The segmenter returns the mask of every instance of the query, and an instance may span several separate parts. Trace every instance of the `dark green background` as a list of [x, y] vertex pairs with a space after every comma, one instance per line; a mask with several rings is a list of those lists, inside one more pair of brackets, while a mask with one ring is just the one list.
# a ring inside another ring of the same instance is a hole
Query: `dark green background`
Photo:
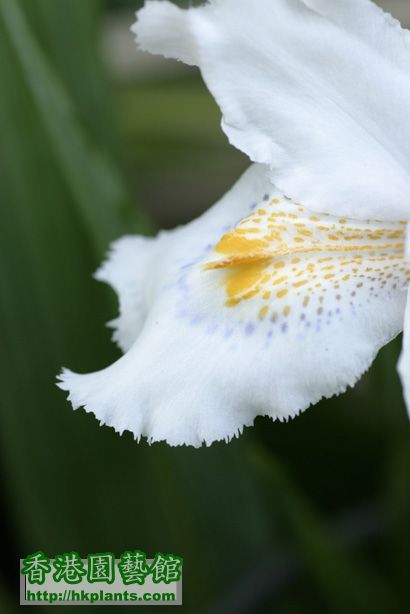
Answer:
[[359, 613], [385, 614], [408, 612], [410, 577], [410, 445], [408, 421], [395, 368], [400, 345], [397, 341], [383, 350], [369, 374], [348, 394], [319, 404], [293, 422], [282, 424], [261, 418], [239, 440], [198, 450], [135, 443], [128, 433], [121, 438], [82, 410], [74, 413], [54, 381], [62, 365], [84, 372], [101, 368], [119, 356], [103, 324], [117, 313], [112, 291], [90, 279], [111, 240], [126, 232], [152, 232], [157, 225], [170, 226], [190, 219], [224, 192], [247, 166], [247, 160], [229, 147], [219, 127], [219, 113], [194, 70], [124, 80], [105, 76], [98, 41], [102, 17], [130, 2], [112, 1], [103, 6], [95, 0], [0, 0], [0, 184], [1, 470], [2, 561], [4, 573], [0, 589], [0, 612], [14, 612], [18, 602], [18, 559], [40, 548], [50, 555], [74, 549], [82, 554], [140, 548], [152, 555], [158, 549], [185, 557], [184, 608], [187, 612]]

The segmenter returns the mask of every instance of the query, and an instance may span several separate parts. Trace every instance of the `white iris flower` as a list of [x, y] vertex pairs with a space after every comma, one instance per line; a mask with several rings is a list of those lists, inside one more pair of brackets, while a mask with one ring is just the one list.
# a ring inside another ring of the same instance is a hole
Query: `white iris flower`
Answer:
[[405, 316], [410, 273], [410, 262], [406, 260], [406, 232], [410, 214], [410, 34], [369, 0], [212, 0], [202, 7], [183, 10], [166, 1], [149, 1], [139, 13], [134, 29], [140, 48], [199, 66], [205, 81], [223, 111], [222, 127], [232, 144], [247, 154], [254, 163], [228, 194], [200, 218], [171, 232], [161, 232], [156, 239], [129, 236], [118, 240], [97, 276], [119, 292], [120, 310], [113, 337], [125, 353], [115, 364], [97, 373], [82, 375], [64, 371], [60, 384], [75, 407], [83, 406], [103, 423], [155, 441], [197, 446], [235, 437], [260, 414], [281, 420], [294, 416], [322, 398], [346, 391], [367, 370], [380, 348], [404, 329], [404, 347], [400, 368], [406, 396], [410, 401], [410, 308]]

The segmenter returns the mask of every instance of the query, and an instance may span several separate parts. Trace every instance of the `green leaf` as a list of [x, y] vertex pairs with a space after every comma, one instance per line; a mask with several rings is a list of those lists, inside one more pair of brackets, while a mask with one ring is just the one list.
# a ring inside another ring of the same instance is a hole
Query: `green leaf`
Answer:
[[[94, 146], [81, 129], [75, 109], [60, 80], [53, 70], [47, 59], [31, 33], [19, 3], [0, 0], [0, 12], [5, 34], [16, 56], [27, 88], [38, 113], [44, 132], [48, 139], [51, 152], [65, 179], [79, 213], [86, 224], [87, 233], [94, 241], [98, 250], [104, 249], [109, 235], [121, 232], [121, 208], [125, 205], [127, 197], [121, 177], [106, 152]], [[78, 3], [74, 2], [73, 6], [78, 8]], [[99, 224], [94, 223], [98, 218]]]
[[[221, 586], [240, 564], [239, 552], [256, 558], [270, 546], [269, 516], [243, 452], [243, 440], [198, 451], [137, 444], [130, 435], [120, 437], [83, 411], [73, 412], [63, 393], [55, 385], [55, 377], [63, 365], [82, 371], [102, 368], [119, 356], [109, 340], [103, 324], [114, 316], [116, 308], [111, 292], [90, 279], [110, 239], [133, 229], [123, 220], [133, 215], [127, 186], [115, 153], [117, 137], [109, 132], [113, 129], [107, 100], [90, 90], [104, 91], [104, 85], [96, 84], [96, 74], [89, 73], [97, 61], [95, 33], [96, 5], [89, 0], [73, 0], [57, 3], [64, 10], [59, 18], [55, 0], [0, 1], [0, 78], [3, 86], [0, 101], [0, 224], [2, 231], [0, 246], [0, 316], [2, 392], [0, 403], [0, 434], [9, 526], [15, 550], [22, 556], [41, 548], [50, 555], [74, 549], [83, 554], [107, 549], [119, 554], [123, 549], [140, 548], [151, 554], [158, 550], [182, 555], [187, 563], [187, 599], [209, 600], [214, 586]], [[68, 57], [77, 46], [93, 57], [74, 61]], [[236, 565], [223, 576], [223, 558], [231, 552]], [[67, 29], [74, 33], [69, 42]]]
[[410, 457], [410, 445], [407, 435], [408, 426], [407, 424], [400, 441], [396, 441], [391, 451], [391, 458], [386, 470], [387, 492], [386, 502], [388, 525], [390, 530], [389, 541], [390, 550], [388, 554], [389, 561], [398, 591], [404, 603], [408, 602], [410, 594], [410, 568], [408, 563], [410, 547]]
[[380, 614], [400, 611], [394, 595], [385, 581], [356, 555], [326, 526], [313, 506], [299, 490], [296, 485], [287, 475], [284, 467], [277, 462], [274, 456], [258, 445], [253, 452], [254, 462], [265, 477], [267, 483], [283, 516], [283, 522], [289, 529], [294, 546], [305, 565], [306, 572], [316, 584], [320, 594], [327, 602], [328, 611], [337, 614], [343, 614], [347, 612], [370, 612]]

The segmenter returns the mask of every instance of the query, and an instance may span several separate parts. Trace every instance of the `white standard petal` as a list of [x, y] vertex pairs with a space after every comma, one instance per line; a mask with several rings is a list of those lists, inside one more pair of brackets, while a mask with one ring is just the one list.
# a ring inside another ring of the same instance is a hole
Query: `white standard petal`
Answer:
[[[254, 166], [216, 206], [190, 225], [161, 235], [155, 249], [129, 237], [114, 250], [110, 282], [124, 293], [129, 283], [135, 298], [149, 280], [149, 296], [145, 298], [144, 316], [121, 343], [132, 346], [120, 360], [100, 372], [85, 375], [63, 372], [60, 383], [75, 407], [83, 406], [118, 431], [130, 430], [138, 440], [143, 435], [149, 440], [197, 446], [235, 437], [260, 414], [284, 421], [321, 399], [341, 392], [354, 383], [369, 366], [380, 348], [401, 331], [410, 271], [404, 259], [404, 224], [364, 221], [314, 214], [271, 187], [264, 167]], [[140, 257], [144, 257], [145, 278], [138, 269]], [[134, 260], [136, 276], [131, 275]]]
[[183, 11], [168, 2], [151, 1], [138, 13], [134, 31], [142, 49], [198, 65], [209, 88], [222, 109], [224, 129], [232, 144], [249, 155], [252, 160], [269, 165], [271, 181], [285, 193], [311, 209], [362, 219], [400, 220], [409, 218], [410, 168], [410, 124], [407, 117], [410, 104], [410, 59], [409, 36], [396, 21], [367, 0], [212, 0], [204, 6]]

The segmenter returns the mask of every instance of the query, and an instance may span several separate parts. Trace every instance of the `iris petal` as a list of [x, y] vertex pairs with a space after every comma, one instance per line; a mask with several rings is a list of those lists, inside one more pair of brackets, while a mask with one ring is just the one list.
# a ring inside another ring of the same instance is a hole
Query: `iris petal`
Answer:
[[269, 165], [271, 181], [285, 193], [310, 209], [361, 219], [409, 220], [410, 211], [408, 195], [410, 191], [410, 124], [407, 119], [410, 102], [410, 50], [409, 35], [399, 24], [368, 0], [213, 0], [200, 7], [182, 10], [167, 2], [150, 1], [139, 13], [134, 29], [139, 44], [143, 49], [199, 66], [205, 81], [223, 112], [223, 128], [232, 144], [247, 154], [252, 161]]
[[[101, 421], [121, 432], [129, 429], [137, 439], [145, 435], [150, 442], [164, 440], [173, 445], [198, 445], [235, 437], [260, 414], [284, 421], [321, 399], [341, 392], [354, 383], [370, 365], [380, 347], [401, 331], [409, 272], [404, 261], [402, 239], [404, 224], [361, 223], [314, 214], [286, 197], [271, 186], [264, 167], [254, 166], [218, 204], [190, 225], [162, 235], [147, 247], [139, 238], [129, 238], [115, 249], [109, 283], [135, 297], [150, 282], [143, 318], [122, 343], [131, 347], [119, 361], [97, 373], [82, 375], [64, 371], [59, 386], [68, 392], [74, 407], [83, 406]], [[144, 254], [144, 276], [139, 268], [139, 253]], [[134, 260], [136, 275], [131, 275]]]

